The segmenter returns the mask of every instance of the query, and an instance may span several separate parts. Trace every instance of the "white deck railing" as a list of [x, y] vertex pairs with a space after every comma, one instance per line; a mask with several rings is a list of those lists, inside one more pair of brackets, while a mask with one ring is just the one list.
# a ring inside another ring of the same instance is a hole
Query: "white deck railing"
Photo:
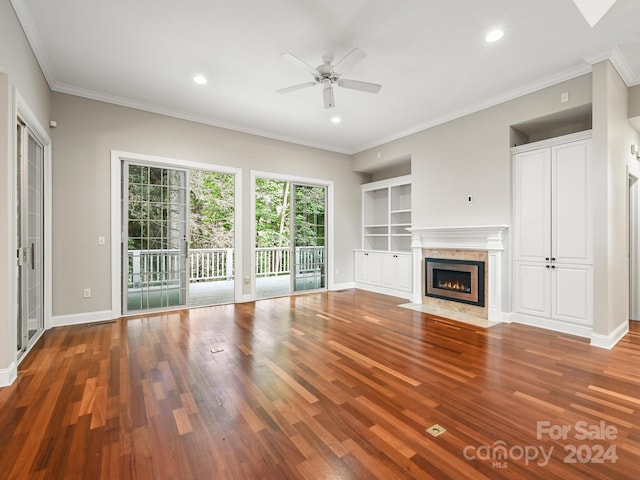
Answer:
[[[183, 259], [179, 250], [128, 250], [128, 278], [129, 288], [144, 286], [161, 285], [178, 281]], [[189, 278], [191, 283], [234, 279], [233, 261], [234, 257], [234, 249], [190, 249], [189, 254]], [[274, 247], [270, 248], [256, 248], [256, 277], [262, 277], [284, 275], [290, 274], [291, 249], [287, 247]], [[323, 268], [325, 261], [325, 247], [297, 247], [295, 251], [297, 268], [295, 272], [299, 275], [319, 272]]]

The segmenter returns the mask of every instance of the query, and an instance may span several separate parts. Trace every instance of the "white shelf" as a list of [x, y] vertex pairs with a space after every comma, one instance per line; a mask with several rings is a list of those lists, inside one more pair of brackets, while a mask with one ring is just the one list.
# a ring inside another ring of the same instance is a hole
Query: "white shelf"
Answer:
[[411, 176], [403, 176], [362, 185], [362, 249], [368, 250], [410, 252], [410, 233], [405, 230], [411, 227]]

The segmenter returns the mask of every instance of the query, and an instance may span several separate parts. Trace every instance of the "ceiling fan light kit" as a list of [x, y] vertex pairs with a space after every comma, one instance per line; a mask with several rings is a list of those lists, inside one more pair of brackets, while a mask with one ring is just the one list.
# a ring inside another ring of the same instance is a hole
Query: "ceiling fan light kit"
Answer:
[[285, 53], [280, 56], [298, 66], [303, 68], [314, 77], [314, 81], [300, 84], [280, 89], [276, 91], [279, 95], [317, 85], [323, 85], [323, 98], [325, 110], [335, 106], [333, 87], [334, 83], [339, 87], [371, 93], [377, 93], [381, 90], [381, 85], [372, 83], [341, 78], [342, 74], [366, 57], [365, 53], [356, 47], [347, 54], [339, 61], [335, 65], [331, 63], [332, 58], [325, 58], [323, 64], [315, 68], [311, 66], [291, 53]]

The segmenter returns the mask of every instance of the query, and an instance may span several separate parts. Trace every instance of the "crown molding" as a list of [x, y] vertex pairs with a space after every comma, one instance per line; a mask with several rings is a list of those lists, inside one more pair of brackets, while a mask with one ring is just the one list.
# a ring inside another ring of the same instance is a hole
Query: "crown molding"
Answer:
[[636, 75], [630, 66], [624, 54], [620, 50], [618, 46], [615, 46], [612, 50], [605, 52], [586, 58], [584, 60], [592, 66], [606, 60], [610, 61], [617, 71], [627, 86], [630, 87], [640, 83], [640, 77]]
[[24, 32], [26, 38], [34, 54], [42, 72], [51, 90], [57, 81], [46, 55], [46, 51], [41, 40], [30, 13], [25, 0], [10, 0], [11, 4]]
[[126, 98], [117, 96], [58, 82], [50, 88], [56, 92], [72, 95], [147, 112], [171, 117], [179, 119], [208, 125], [237, 132], [308, 147], [348, 155], [353, 152], [347, 150], [339, 149], [332, 145], [315, 143], [278, 135], [272, 132], [249, 128], [229, 122], [224, 122], [214, 118], [203, 115], [197, 115], [184, 112]]
[[591, 64], [587, 64], [559, 73], [493, 97], [479, 103], [463, 108], [440, 117], [428, 122], [388, 136], [373, 143], [362, 145], [354, 150], [352, 154], [359, 153], [372, 148], [378, 147], [390, 142], [457, 119], [472, 114], [517, 98], [586, 74], [591, 73], [592, 69]]

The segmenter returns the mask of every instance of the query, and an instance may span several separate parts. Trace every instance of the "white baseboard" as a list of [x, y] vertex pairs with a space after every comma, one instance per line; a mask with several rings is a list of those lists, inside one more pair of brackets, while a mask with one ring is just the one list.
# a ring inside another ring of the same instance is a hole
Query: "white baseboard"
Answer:
[[382, 294], [403, 298], [409, 300], [411, 300], [413, 296], [412, 292], [402, 291], [397, 290], [379, 286], [369, 284], [365, 284], [356, 282], [353, 287]]
[[612, 332], [608, 335], [604, 335], [596, 333], [592, 333], [591, 338], [591, 345], [597, 347], [611, 350], [629, 331], [629, 322], [624, 322]]
[[511, 315], [511, 322], [542, 328], [568, 334], [586, 338], [592, 338], [592, 328], [583, 325], [571, 324], [564, 322], [513, 312]]
[[4, 369], [0, 369], [0, 387], [5, 387], [10, 385], [16, 380], [17, 376], [17, 364], [13, 361], [9, 366], [9, 367]]
[[501, 312], [500, 318], [502, 323], [513, 323], [512, 314], [511, 312]]
[[51, 319], [51, 327], [69, 326], [85, 324], [105, 321], [112, 320], [114, 317], [111, 310], [103, 310], [105, 311], [90, 312], [75, 314], [53, 316]]
[[356, 286], [355, 282], [346, 282], [344, 283], [336, 283], [331, 286], [330, 291], [336, 291], [350, 289], [356, 288]]

